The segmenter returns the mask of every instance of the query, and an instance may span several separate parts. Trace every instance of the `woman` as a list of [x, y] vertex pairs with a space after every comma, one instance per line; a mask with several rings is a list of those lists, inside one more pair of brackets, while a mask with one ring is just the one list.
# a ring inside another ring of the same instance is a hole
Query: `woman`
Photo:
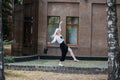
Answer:
[[67, 46], [64, 42], [64, 40], [61, 34], [61, 25], [63, 21], [62, 20], [59, 24], [59, 28], [56, 29], [53, 35], [52, 34], [53, 39], [50, 43], [49, 41], [48, 44], [52, 44], [56, 42], [56, 41], [60, 44], [60, 48], [62, 53], [59, 64], [59, 66], [63, 66], [62, 62], [64, 61], [67, 53], [69, 50], [69, 52], [72, 57], [74, 61], [79, 62], [78, 58], [77, 60], [76, 57], [75, 58], [74, 54], [71, 48]]

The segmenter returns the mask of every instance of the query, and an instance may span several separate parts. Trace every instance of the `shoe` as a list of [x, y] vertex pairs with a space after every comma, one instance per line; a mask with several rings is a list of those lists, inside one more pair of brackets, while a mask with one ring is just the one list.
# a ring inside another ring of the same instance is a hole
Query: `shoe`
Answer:
[[59, 63], [58, 65], [62, 67], [63, 67], [63, 64]]
[[77, 59], [73, 60], [76, 62], [79, 62], [79, 60]]

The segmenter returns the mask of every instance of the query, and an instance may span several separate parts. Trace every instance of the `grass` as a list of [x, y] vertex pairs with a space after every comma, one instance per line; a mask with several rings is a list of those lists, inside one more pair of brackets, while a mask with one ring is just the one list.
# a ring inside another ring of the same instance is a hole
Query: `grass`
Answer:
[[107, 80], [107, 74], [72, 74], [70, 73], [71, 74], [67, 73], [62, 73], [50, 72], [36, 71], [21, 71], [9, 70], [5, 70], [5, 74], [6, 80]]
[[25, 74], [17, 73], [17, 71], [7, 70], [5, 70], [5, 76], [13, 78], [11, 77], [19, 77], [17, 78], [22, 77], [23, 78], [27, 76], [23, 75]]

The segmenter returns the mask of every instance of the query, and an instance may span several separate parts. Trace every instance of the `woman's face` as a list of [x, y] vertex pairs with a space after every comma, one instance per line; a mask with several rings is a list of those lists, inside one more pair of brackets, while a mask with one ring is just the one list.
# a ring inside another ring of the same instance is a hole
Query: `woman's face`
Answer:
[[56, 35], [59, 35], [60, 34], [60, 30], [58, 29], [56, 33]]

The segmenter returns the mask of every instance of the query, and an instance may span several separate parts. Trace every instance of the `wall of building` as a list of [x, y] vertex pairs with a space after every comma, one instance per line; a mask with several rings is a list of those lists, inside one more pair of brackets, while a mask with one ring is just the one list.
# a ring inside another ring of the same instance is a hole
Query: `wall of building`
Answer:
[[[73, 50], [76, 56], [81, 57], [106, 57], [107, 55], [107, 36], [106, 17], [106, 0], [34, 0], [24, 0], [25, 2], [25, 4], [21, 6], [20, 5], [16, 5], [15, 9], [15, 13], [14, 34], [14, 42], [12, 50], [13, 55], [21, 56], [22, 55], [29, 55], [38, 54], [42, 56], [60, 56], [61, 54], [61, 52], [59, 48], [59, 45], [53, 45], [51, 46], [47, 44], [48, 40], [47, 41], [48, 33], [48, 24], [47, 20], [48, 16], [59, 16], [61, 21], [62, 20], [64, 21], [62, 25], [62, 34], [64, 37], [66, 43], [66, 17], [68, 16], [79, 17], [78, 39], [78, 43], [77, 46], [70, 46]], [[31, 46], [25, 47], [23, 42], [24, 34], [24, 27], [25, 7], [26, 9], [28, 8], [24, 5], [28, 6], [31, 5], [32, 9], [31, 7], [32, 13], [29, 14], [32, 16], [33, 16], [33, 29], [31, 39], [32, 43]], [[117, 1], [118, 24], [119, 34], [119, 41], [120, 39], [120, 14], [119, 16], [120, 10], [120, 1], [118, 0]], [[48, 48], [48, 50], [47, 54], [44, 54], [44, 49], [47, 48]], [[68, 53], [67, 56], [70, 56]]]
[[[73, 46], [72, 48], [76, 56], [81, 57], [79, 56], [97, 57], [106, 57], [107, 55], [107, 36], [106, 19], [106, 0], [39, 0], [39, 9], [38, 26], [38, 54], [48, 56], [59, 56], [61, 52], [60, 51], [59, 46], [48, 46], [47, 41], [47, 16], [60, 16], [60, 19], [64, 20], [64, 22], [62, 25], [62, 33], [65, 38], [66, 34], [66, 16], [77, 16], [79, 17], [79, 21], [78, 40], [78, 46]], [[44, 48], [48, 48], [48, 53], [46, 54], [44, 54]], [[120, 1], [117, 0], [118, 6], [120, 3]], [[120, 11], [118, 8], [118, 14]], [[118, 28], [120, 25], [118, 22]], [[119, 15], [118, 17], [120, 18]], [[119, 8], [119, 6], [117, 7]], [[118, 21], [119, 22], [119, 18]], [[69, 57], [69, 54], [68, 55]]]
[[37, 24], [38, 20], [38, 0], [24, 0], [23, 5], [17, 4], [15, 5], [15, 9], [14, 13], [15, 11], [14, 18], [15, 18], [14, 21], [14, 26], [13, 30], [14, 28], [13, 37], [14, 35], [13, 39], [14, 41], [12, 47], [12, 55], [17, 56], [21, 56], [32, 55], [37, 54], [37, 42], [38, 38], [37, 40], [38, 34], [38, 22]]

